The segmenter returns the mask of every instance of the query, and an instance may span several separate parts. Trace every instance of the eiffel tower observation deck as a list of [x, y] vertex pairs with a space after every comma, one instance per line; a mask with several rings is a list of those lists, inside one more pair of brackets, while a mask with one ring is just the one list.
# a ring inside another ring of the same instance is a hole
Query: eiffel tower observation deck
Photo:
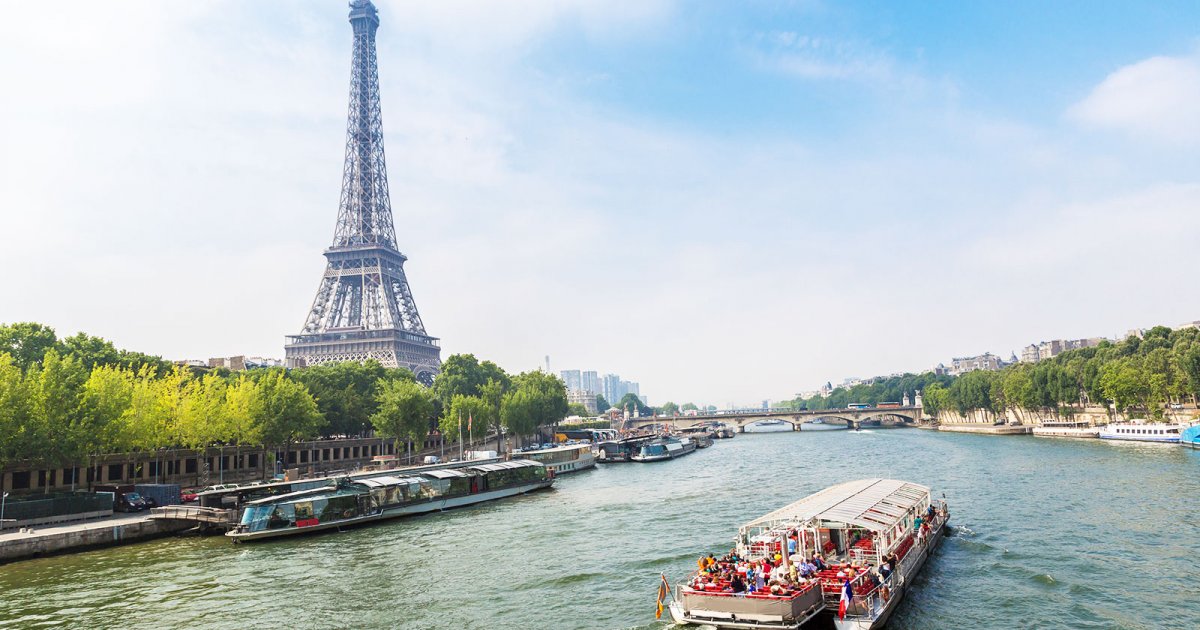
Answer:
[[375, 37], [379, 24], [377, 9], [369, 0], [351, 0], [349, 17], [354, 37], [345, 160], [337, 224], [332, 246], [325, 251], [327, 266], [301, 334], [288, 336], [285, 352], [288, 367], [301, 367], [332, 362], [377, 360], [386, 367], [409, 367], [421, 382], [431, 383], [441, 364], [438, 339], [427, 334], [413, 298], [402, 264], [408, 259], [398, 250], [390, 202], [382, 128]]

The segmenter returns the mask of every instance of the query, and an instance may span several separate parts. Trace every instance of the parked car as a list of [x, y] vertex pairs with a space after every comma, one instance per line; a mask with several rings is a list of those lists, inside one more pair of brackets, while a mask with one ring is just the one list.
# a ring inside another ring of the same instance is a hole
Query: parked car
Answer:
[[135, 490], [133, 485], [98, 485], [93, 488], [98, 492], [111, 492], [114, 496], [113, 510], [117, 512], [136, 512], [150, 509], [150, 507], [143, 497]]
[[439, 457], [434, 455], [424, 456], [423, 463], [427, 465], [436, 464], [442, 463]]
[[181, 501], [184, 503], [188, 503], [195, 502], [199, 499], [197, 493], [188, 491], [181, 492]]

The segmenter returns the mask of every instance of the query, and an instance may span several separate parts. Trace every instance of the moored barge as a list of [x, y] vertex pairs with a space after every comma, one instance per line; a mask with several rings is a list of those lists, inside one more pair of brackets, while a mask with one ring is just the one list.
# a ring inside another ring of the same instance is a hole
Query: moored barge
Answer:
[[525, 493], [552, 486], [554, 475], [542, 464], [527, 459], [458, 468], [434, 470], [414, 474], [397, 471], [397, 476], [385, 475], [359, 479], [340, 478], [325, 486], [252, 501], [246, 504], [240, 524], [225, 534], [236, 542], [253, 541], [355, 526], [398, 517], [438, 511]]

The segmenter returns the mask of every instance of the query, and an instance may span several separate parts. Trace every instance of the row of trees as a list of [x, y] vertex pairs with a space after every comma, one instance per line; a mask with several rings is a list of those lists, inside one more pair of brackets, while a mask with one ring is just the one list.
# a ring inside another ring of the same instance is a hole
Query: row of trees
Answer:
[[1162, 418], [1172, 403], [1195, 402], [1200, 395], [1200, 330], [1189, 328], [1174, 330], [1160, 326], [1149, 330], [1141, 337], [1132, 336], [1117, 343], [1105, 341], [1094, 347], [1067, 351], [1051, 359], [1035, 363], [1018, 363], [997, 371], [974, 371], [955, 377], [925, 373], [883, 378], [848, 388], [836, 388], [829, 396], [799, 397], [781, 404], [796, 409], [839, 409], [853, 403], [897, 402], [921, 390], [925, 413], [935, 416], [943, 412], [955, 412], [964, 416], [976, 415], [997, 416], [1010, 412], [1019, 417], [1031, 414], [1069, 415], [1087, 405], [1100, 405], [1122, 413], [1144, 414], [1152, 418]]
[[422, 442], [432, 431], [457, 439], [461, 417], [463, 436], [479, 440], [491, 433], [526, 436], [563, 418], [567, 411], [565, 388], [560, 379], [537, 371], [511, 376], [489, 361], [480, 362], [472, 355], [449, 356], [432, 389], [418, 384], [407, 369], [387, 369], [374, 362], [331, 364], [296, 370], [262, 369], [239, 372], [176, 367], [155, 357], [118, 350], [110, 342], [82, 334], [59, 341], [53, 330], [38, 324], [0, 326], [0, 471], [24, 459], [49, 467], [79, 464], [100, 453], [147, 452], [170, 448], [201, 449], [215, 445], [238, 447], [261, 446], [289, 448], [292, 442], [319, 437], [379, 435], [401, 441]]
[[979, 412], [997, 415], [1011, 411], [1019, 417], [1028, 413], [1072, 414], [1076, 409], [1093, 403], [1126, 414], [1138, 414], [1161, 420], [1173, 404], [1196, 401], [1200, 394], [1200, 330], [1189, 328], [1174, 330], [1160, 326], [1149, 330], [1141, 337], [1132, 336], [1118, 343], [1103, 342], [1098, 346], [1064, 352], [1053, 359], [1032, 364], [1019, 363], [995, 372], [970, 372], [941, 387], [929, 387], [924, 394], [925, 411], [935, 414], [944, 410], [952, 410], [964, 415]]

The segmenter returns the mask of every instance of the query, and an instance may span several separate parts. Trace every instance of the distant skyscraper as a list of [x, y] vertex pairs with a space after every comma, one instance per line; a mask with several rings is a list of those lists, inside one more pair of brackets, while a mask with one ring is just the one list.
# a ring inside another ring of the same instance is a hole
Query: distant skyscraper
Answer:
[[560, 375], [564, 382], [567, 390], [586, 390], [587, 388], [582, 386], [581, 370], [565, 370], [560, 372]]
[[581, 374], [581, 389], [595, 393], [600, 393], [602, 390], [600, 380], [596, 371], [583, 371]]

